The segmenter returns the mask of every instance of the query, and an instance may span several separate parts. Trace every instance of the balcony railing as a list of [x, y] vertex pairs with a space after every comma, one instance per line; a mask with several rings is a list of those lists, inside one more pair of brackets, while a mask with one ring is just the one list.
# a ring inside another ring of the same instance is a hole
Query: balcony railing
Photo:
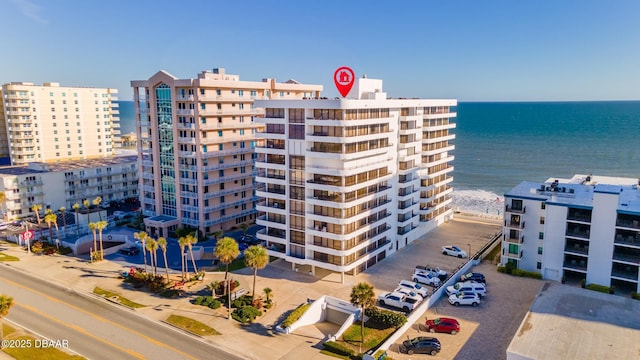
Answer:
[[616, 244], [620, 244], [640, 247], [640, 234], [634, 235], [628, 235], [617, 233], [614, 242]]
[[514, 207], [507, 205], [505, 207], [505, 212], [517, 213], [524, 214], [526, 213], [526, 206], [524, 207]]
[[623, 227], [638, 229], [640, 229], [640, 221], [638, 220], [631, 220], [621, 219], [617, 219], [616, 224], [616, 226]]

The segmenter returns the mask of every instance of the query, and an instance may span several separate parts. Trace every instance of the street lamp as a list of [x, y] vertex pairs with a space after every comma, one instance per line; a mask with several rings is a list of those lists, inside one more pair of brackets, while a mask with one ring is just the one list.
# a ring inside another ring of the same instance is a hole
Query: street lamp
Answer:
[[469, 259], [471, 259], [471, 245], [472, 244], [468, 243], [469, 252], [468, 253]]

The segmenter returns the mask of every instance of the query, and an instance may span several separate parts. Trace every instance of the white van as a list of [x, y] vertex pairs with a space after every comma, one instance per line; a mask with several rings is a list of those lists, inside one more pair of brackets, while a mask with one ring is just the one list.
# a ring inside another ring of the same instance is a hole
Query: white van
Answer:
[[481, 298], [486, 296], [486, 289], [484, 284], [473, 282], [459, 282], [454, 285], [446, 287], [446, 294], [450, 295], [462, 293], [473, 293], [477, 294]]

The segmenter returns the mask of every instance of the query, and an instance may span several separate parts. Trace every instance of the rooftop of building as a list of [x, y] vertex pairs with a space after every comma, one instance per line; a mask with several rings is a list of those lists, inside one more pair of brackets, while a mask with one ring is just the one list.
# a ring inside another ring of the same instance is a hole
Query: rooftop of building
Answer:
[[11, 83], [6, 83], [1, 86], [9, 87], [20, 86], [40, 87], [68, 89], [85, 89], [108, 90], [112, 93], [116, 93], [119, 91], [114, 88], [103, 88], [88, 86], [62, 86], [57, 82], [44, 82], [40, 85], [29, 82], [9, 82]]
[[0, 168], [0, 176], [11, 175], [23, 175], [53, 172], [58, 172], [80, 170], [90, 168], [98, 168], [137, 162], [137, 155], [124, 155], [112, 157], [87, 159], [47, 163], [41, 162], [33, 162], [26, 165], [5, 166]]
[[574, 206], [592, 208], [594, 193], [606, 193], [619, 195], [618, 210], [630, 212], [640, 212], [640, 194], [639, 179], [577, 174], [570, 179], [550, 178], [543, 182], [524, 181], [505, 193], [505, 197], [517, 198], [544, 201], [548, 204]]
[[629, 297], [616, 296], [571, 286], [554, 283], [547, 283], [538, 294], [507, 349], [507, 353], [531, 359], [552, 359], [556, 358], [573, 359], [637, 359], [640, 352], [640, 302]]

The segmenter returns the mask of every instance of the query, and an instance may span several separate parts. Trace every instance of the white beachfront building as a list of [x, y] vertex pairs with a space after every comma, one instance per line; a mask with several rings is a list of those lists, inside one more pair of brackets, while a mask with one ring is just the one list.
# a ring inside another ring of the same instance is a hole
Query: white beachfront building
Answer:
[[501, 264], [511, 263], [520, 269], [539, 272], [546, 279], [559, 281], [564, 278], [586, 279], [587, 283], [627, 288], [633, 291], [639, 291], [640, 241], [640, 182], [636, 179], [587, 175], [576, 175], [570, 179], [548, 179], [545, 183], [522, 182], [505, 194], [505, 209]]
[[343, 273], [351, 271], [354, 275], [397, 251], [452, 217], [451, 198], [453, 135], [456, 100], [390, 99], [382, 90], [382, 80], [361, 78], [356, 80], [350, 96], [344, 99], [265, 100], [255, 102], [257, 107], [264, 107], [266, 115], [255, 120], [265, 124], [265, 131], [255, 135], [265, 140], [264, 145], [256, 147], [258, 158], [256, 163], [259, 201], [257, 224], [266, 227], [258, 233], [258, 238], [265, 242], [270, 255], [286, 259], [294, 269], [297, 265], [310, 265], [313, 273], [317, 267]]

